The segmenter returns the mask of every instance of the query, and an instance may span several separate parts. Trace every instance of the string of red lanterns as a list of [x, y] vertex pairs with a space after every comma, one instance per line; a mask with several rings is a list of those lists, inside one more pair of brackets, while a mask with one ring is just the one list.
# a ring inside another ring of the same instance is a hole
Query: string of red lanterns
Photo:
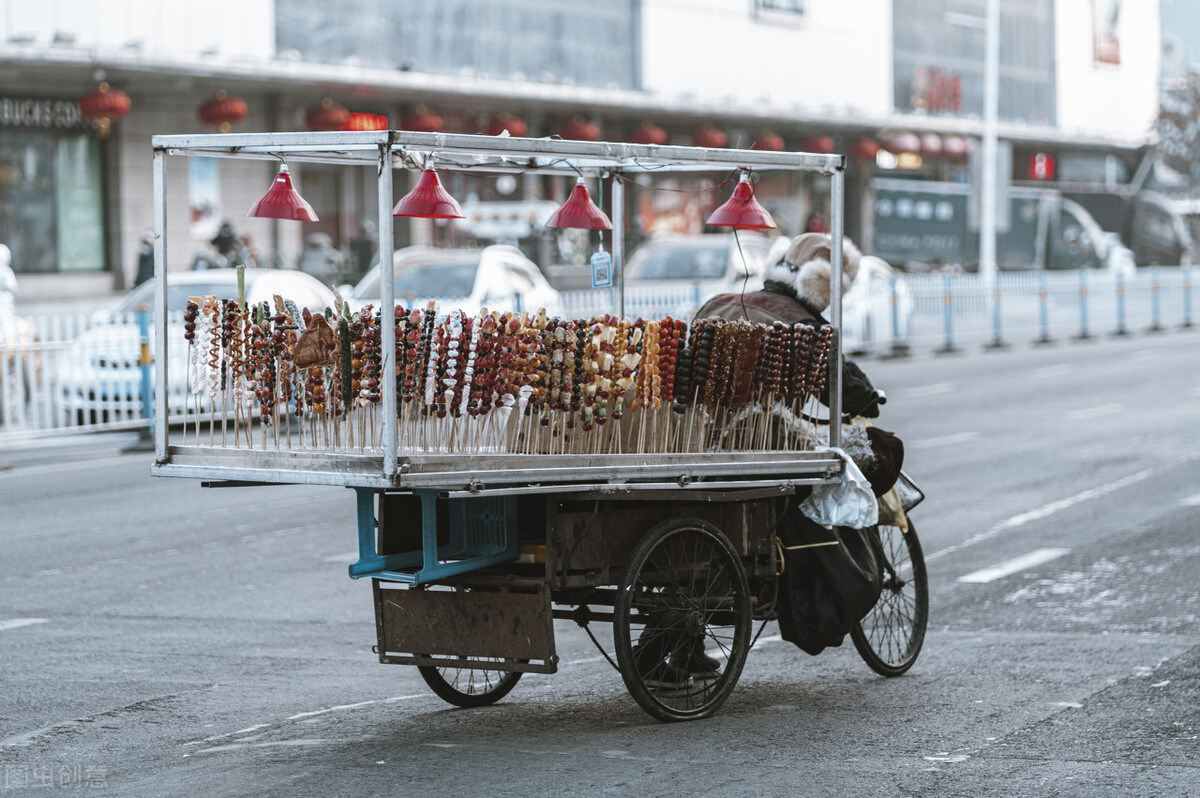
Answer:
[[667, 143], [668, 139], [668, 134], [664, 129], [649, 120], [643, 120], [631, 133], [629, 139], [631, 143], [646, 145], [663, 145]]

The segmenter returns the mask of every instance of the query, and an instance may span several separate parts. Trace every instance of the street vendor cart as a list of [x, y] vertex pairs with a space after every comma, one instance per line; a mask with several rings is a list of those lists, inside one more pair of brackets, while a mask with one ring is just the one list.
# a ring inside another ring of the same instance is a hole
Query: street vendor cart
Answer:
[[[837, 413], [824, 417], [818, 438], [778, 431], [770, 421], [782, 408], [809, 419], [824, 389], [840, 407], [840, 282], [833, 280], [832, 324], [819, 331], [625, 317], [622, 278], [626, 184], [657, 173], [683, 172], [749, 176], [752, 172], [809, 171], [830, 176], [833, 261], [840, 261], [844, 168], [842, 156], [486, 136], [379, 131], [154, 136], [157, 397], [166, 397], [170, 358], [187, 359], [189, 390], [207, 420], [170, 428], [165, 401], [156, 402], [154, 475], [195, 478], [211, 486], [298, 484], [345, 486], [355, 491], [358, 555], [348, 575], [373, 580], [378, 654], [383, 663], [416, 665], [437, 695], [461, 707], [499, 701], [526, 672], [554, 673], [557, 665], [553, 620], [612, 622], [616, 664], [635, 701], [663, 721], [706, 717], [716, 711], [735, 687], [751, 646], [753, 621], [777, 617], [783, 552], [775, 530], [792, 503], [810, 491], [842, 482], [848, 462], [838, 448], [843, 421]], [[368, 308], [300, 308], [282, 296], [273, 305], [247, 306], [244, 297], [192, 297], [180, 323], [168, 311], [166, 160], [193, 156], [376, 167], [379, 203], [380, 297]], [[435, 169], [477, 175], [551, 175], [608, 182], [612, 211], [611, 258], [616, 306], [586, 319], [554, 319], [534, 309], [495, 308], [470, 315], [452, 307], [398, 305], [393, 289], [393, 172]], [[902, 510], [880, 523], [882, 595], [850, 636], [867, 663], [885, 676], [910, 668], [923, 642], [928, 602], [924, 564], [915, 532]], [[920, 493], [904, 479], [909, 510]]]

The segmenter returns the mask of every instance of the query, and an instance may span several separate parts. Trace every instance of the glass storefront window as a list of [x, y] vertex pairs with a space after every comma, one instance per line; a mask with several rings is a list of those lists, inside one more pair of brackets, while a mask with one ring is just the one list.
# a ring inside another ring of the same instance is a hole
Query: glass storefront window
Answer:
[[0, 242], [7, 244], [12, 253], [12, 267], [18, 273], [48, 273], [74, 271], [102, 271], [105, 267], [103, 200], [99, 144], [87, 134], [63, 134], [6, 129], [0, 136]]

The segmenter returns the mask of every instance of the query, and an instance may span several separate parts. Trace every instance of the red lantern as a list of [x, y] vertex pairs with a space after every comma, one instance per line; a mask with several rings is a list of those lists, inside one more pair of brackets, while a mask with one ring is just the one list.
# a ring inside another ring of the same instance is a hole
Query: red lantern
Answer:
[[389, 125], [388, 116], [368, 113], [351, 113], [345, 123], [341, 126], [340, 130], [347, 131], [366, 131], [387, 130]]
[[694, 133], [691, 138], [693, 146], [713, 148], [722, 148], [726, 146], [728, 142], [728, 136], [710, 123], [705, 123], [701, 128]]
[[349, 110], [345, 107], [336, 103], [328, 97], [322, 100], [319, 105], [309, 109], [306, 115], [306, 124], [309, 129], [315, 131], [337, 131], [346, 123], [350, 116]]
[[499, 112], [490, 119], [485, 134], [494, 136], [501, 135], [506, 129], [511, 137], [524, 137], [528, 131], [528, 124], [523, 120], [506, 112]]
[[828, 154], [833, 152], [836, 146], [833, 138], [828, 136], [811, 136], [803, 140], [800, 145], [801, 151], [805, 152], [821, 154]]
[[943, 139], [936, 133], [929, 132], [920, 135], [920, 154], [925, 157], [935, 158], [943, 155]]
[[784, 150], [785, 144], [783, 138], [772, 131], [768, 130], [763, 130], [753, 142], [750, 149], [776, 152]]
[[131, 109], [131, 100], [122, 90], [112, 88], [107, 82], [101, 82], [96, 89], [80, 99], [78, 105], [81, 116], [95, 124], [99, 138], [106, 138], [109, 134], [112, 122], [121, 120]]
[[882, 148], [893, 154], [910, 153], [919, 153], [921, 146], [921, 142], [919, 138], [916, 134], [909, 132], [898, 132], [892, 134], [885, 138]]
[[945, 157], [958, 159], [965, 157], [969, 154], [970, 148], [970, 144], [969, 140], [963, 137], [954, 135], [942, 136], [942, 152]]
[[663, 145], [667, 143], [668, 139], [668, 135], [665, 130], [652, 122], [648, 120], [643, 120], [638, 127], [633, 130], [629, 139], [631, 143], [646, 145]]
[[204, 123], [216, 126], [219, 132], [224, 133], [228, 132], [232, 125], [239, 123], [245, 118], [248, 112], [248, 105], [240, 98], [228, 95], [225, 91], [219, 90], [214, 95], [198, 109], [198, 116]]
[[854, 141], [850, 146], [849, 151], [851, 156], [856, 159], [865, 161], [874, 160], [880, 149], [879, 144], [872, 139], [865, 138]]
[[571, 121], [559, 128], [558, 132], [562, 139], [581, 141], [596, 141], [599, 137], [599, 127], [595, 124], [586, 120], [582, 115], [577, 114], [572, 117]]
[[403, 116], [400, 121], [401, 129], [414, 132], [424, 132], [435, 133], [442, 131], [444, 123], [443, 117], [430, 111], [423, 105], [416, 105], [411, 113]]

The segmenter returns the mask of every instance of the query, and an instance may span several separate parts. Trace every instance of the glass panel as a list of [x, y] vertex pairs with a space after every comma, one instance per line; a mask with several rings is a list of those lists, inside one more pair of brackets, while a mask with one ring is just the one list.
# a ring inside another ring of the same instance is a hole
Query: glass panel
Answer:
[[104, 222], [99, 143], [89, 135], [80, 135], [59, 140], [57, 158], [58, 267], [60, 271], [102, 271], [105, 266]]
[[0, 241], [8, 245], [12, 255], [12, 268], [16, 273], [56, 272], [58, 264], [56, 225], [57, 219], [55, 197], [55, 136], [44, 134], [7, 131], [0, 138]]

